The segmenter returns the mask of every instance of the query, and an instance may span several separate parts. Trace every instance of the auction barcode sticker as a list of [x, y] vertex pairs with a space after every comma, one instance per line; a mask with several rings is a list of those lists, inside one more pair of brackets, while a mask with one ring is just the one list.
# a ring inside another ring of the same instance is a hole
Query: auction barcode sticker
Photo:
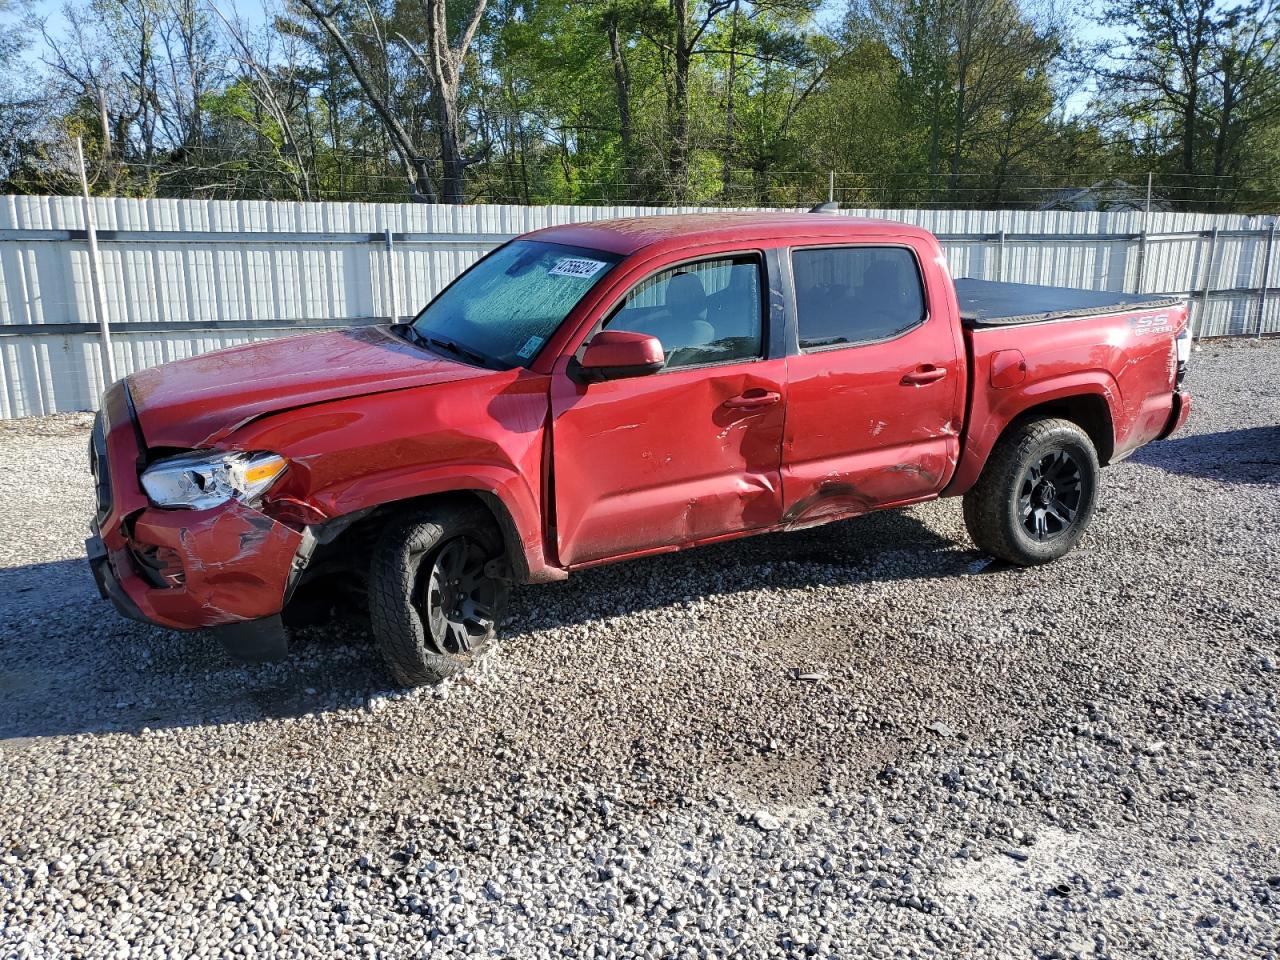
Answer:
[[575, 258], [567, 257], [559, 259], [549, 272], [549, 276], [562, 276], [578, 278], [588, 278], [592, 276], [605, 266], [604, 262], [583, 258]]

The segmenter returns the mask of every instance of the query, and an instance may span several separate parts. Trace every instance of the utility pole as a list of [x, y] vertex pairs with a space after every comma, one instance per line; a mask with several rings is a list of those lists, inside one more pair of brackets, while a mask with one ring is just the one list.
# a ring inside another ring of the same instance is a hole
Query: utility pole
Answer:
[[1262, 274], [1258, 292], [1258, 305], [1257, 338], [1261, 339], [1263, 335], [1268, 296], [1268, 287], [1277, 227], [1277, 217], [1273, 216], [1266, 236], [1265, 249], [1263, 260]]
[[93, 208], [90, 196], [81, 137], [76, 137], [76, 149], [82, 192], [83, 215], [88, 245], [90, 277], [95, 318], [99, 328], [100, 348], [104, 375], [103, 392], [116, 381], [116, 375], [104, 293], [102, 287], [101, 267]]

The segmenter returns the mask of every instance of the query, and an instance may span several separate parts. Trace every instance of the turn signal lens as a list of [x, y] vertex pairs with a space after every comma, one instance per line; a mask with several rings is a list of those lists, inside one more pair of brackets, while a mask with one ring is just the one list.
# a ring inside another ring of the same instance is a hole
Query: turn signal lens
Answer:
[[263, 489], [285, 470], [288, 462], [282, 457], [277, 455], [265, 455], [262, 459], [238, 464], [232, 466], [233, 473], [238, 471], [241, 479], [241, 489], [248, 490], [261, 486]]

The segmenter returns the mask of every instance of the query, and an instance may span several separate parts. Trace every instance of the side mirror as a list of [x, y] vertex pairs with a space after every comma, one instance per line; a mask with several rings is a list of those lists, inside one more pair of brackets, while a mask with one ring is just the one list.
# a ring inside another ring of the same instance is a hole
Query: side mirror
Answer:
[[586, 345], [581, 361], [574, 364], [576, 378], [584, 382], [592, 382], [653, 374], [662, 369], [665, 362], [663, 347], [656, 337], [640, 332], [603, 330], [595, 335]]

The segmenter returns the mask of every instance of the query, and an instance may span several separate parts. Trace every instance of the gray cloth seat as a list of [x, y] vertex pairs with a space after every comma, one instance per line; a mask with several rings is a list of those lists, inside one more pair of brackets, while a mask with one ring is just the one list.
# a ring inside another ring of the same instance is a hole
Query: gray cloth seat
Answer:
[[660, 342], [668, 359], [675, 350], [705, 345], [715, 339], [715, 328], [706, 320], [707, 296], [699, 278], [692, 273], [677, 273], [665, 284], [663, 307], [621, 311], [610, 325], [612, 329], [642, 332], [656, 337]]

